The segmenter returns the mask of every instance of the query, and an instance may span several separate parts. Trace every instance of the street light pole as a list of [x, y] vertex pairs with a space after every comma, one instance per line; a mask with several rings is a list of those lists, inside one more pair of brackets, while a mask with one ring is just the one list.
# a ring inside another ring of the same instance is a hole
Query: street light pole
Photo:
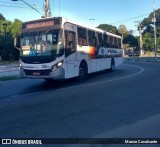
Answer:
[[154, 25], [154, 47], [155, 57], [155, 61], [157, 61], [157, 43], [156, 39], [157, 41], [156, 30], [156, 20], [155, 7], [155, 0], [153, 0], [153, 7], [154, 19], [153, 17]]
[[44, 15], [40, 12], [35, 8], [23, 0], [10, 0], [13, 1], [21, 1], [36, 11], [40, 14], [42, 15]]
[[93, 26], [93, 21], [96, 19], [90, 19], [92, 22], [92, 28]]

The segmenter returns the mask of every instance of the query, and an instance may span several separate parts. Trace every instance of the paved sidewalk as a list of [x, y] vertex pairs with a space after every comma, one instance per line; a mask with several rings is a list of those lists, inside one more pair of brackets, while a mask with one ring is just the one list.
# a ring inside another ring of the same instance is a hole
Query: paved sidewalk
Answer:
[[0, 77], [16, 76], [18, 76], [16, 77], [20, 76], [20, 71], [19, 64], [9, 64], [11, 65], [6, 65], [0, 66]]

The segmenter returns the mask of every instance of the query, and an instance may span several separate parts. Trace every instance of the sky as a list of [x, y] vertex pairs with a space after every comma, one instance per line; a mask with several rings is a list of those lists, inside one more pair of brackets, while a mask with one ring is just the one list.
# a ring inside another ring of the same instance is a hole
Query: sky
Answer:
[[[50, 5], [52, 16], [61, 16], [87, 25], [96, 27], [101, 24], [109, 24], [117, 27], [121, 25], [125, 25], [126, 26], [128, 30], [131, 30], [135, 31], [135, 35], [137, 33], [137, 29], [136, 25], [137, 25], [136, 21], [141, 21], [145, 18], [148, 17], [151, 12], [153, 12], [153, 0], [50, 0]], [[19, 19], [23, 21], [27, 21], [41, 18], [42, 15], [44, 15], [44, 0], [23, 0], [26, 2], [31, 5], [39, 11], [40, 13], [37, 12], [28, 6], [20, 0], [16, 1], [6, 0], [0, 0], [0, 12], [7, 20], [14, 21], [15, 18]], [[154, 0], [155, 2], [155, 7], [156, 9], [160, 8], [160, 0]], [[94, 19], [95, 20], [90, 20], [90, 19]]]

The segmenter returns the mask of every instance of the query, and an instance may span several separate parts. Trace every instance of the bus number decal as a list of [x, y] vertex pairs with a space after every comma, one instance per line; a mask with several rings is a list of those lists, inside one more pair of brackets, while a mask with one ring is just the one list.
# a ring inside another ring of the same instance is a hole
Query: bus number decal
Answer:
[[47, 68], [47, 65], [42, 65], [42, 68]]

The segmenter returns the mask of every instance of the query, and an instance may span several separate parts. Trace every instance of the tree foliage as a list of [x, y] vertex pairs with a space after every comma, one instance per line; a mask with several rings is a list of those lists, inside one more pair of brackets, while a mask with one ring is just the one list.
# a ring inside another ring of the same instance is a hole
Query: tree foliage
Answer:
[[5, 17], [1, 14], [0, 15], [0, 19], [1, 21], [5, 21]]
[[124, 36], [123, 44], [124, 43], [125, 44], [129, 44], [130, 47], [137, 47], [138, 45], [138, 38], [137, 38], [131, 34], [128, 34]]
[[[20, 35], [20, 30], [22, 23], [20, 20], [15, 19], [14, 22], [13, 22], [6, 20], [2, 14], [0, 14], [0, 58], [3, 60], [17, 60], [19, 57], [19, 52], [18, 50], [14, 48], [14, 37]], [[7, 26], [6, 31], [3, 27], [4, 22]]]
[[96, 28], [98, 28], [111, 33], [118, 34], [118, 31], [116, 26], [108, 25], [110, 24], [101, 24]]
[[118, 31], [122, 36], [128, 33], [127, 29], [125, 25], [121, 25], [118, 27]]
[[[144, 46], [144, 50], [148, 50], [153, 51], [154, 49], [154, 28], [153, 24], [155, 23], [153, 21], [154, 15], [153, 11], [147, 18], [144, 18], [141, 24], [143, 29], [143, 38]], [[159, 50], [160, 48], [160, 9], [159, 9], [155, 11], [156, 17], [156, 31], [157, 29], [156, 33], [157, 31], [156, 37], [157, 35], [157, 46]]]
[[133, 31], [132, 30], [128, 31], [126, 26], [124, 25], [120, 25], [118, 28], [118, 30], [116, 26], [114, 26], [107, 24], [101, 24], [96, 28], [99, 28], [105, 31], [119, 35], [122, 35], [123, 33], [123, 37], [121, 37], [125, 39], [122, 39], [124, 44], [127, 44], [128, 47], [137, 47], [138, 45], [138, 40], [135, 36], [131, 35], [133, 34]]
[[12, 24], [12, 32], [11, 30], [13, 37], [19, 36], [20, 35], [20, 31], [22, 26], [22, 22], [19, 20], [17, 19], [16, 18]]
[[153, 39], [150, 33], [145, 33], [143, 37], [144, 48], [148, 51], [151, 51], [154, 47]]

